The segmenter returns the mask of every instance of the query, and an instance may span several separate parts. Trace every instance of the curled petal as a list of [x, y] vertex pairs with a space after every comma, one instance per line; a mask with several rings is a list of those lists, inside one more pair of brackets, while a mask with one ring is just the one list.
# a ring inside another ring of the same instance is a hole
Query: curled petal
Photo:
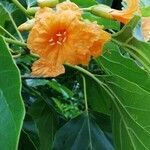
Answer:
[[138, 0], [124, 0], [127, 2], [128, 6], [128, 8], [121, 11], [122, 10], [118, 10], [112, 9], [112, 11], [110, 13], [112, 14], [113, 18], [125, 24], [127, 24], [132, 18], [135, 13], [136, 12], [140, 9], [139, 8]]

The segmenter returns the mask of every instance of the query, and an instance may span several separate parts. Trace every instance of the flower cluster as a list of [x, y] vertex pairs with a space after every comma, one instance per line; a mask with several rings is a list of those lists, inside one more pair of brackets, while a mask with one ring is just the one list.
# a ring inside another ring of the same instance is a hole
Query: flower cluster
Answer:
[[109, 33], [103, 31], [101, 27], [95, 23], [87, 21], [82, 20], [81, 16], [82, 12], [77, 5], [71, 2], [64, 2], [57, 5], [55, 10], [47, 7], [41, 8], [38, 10], [35, 16], [35, 23], [32, 29], [29, 34], [27, 42], [28, 47], [31, 51], [39, 56], [39, 60], [33, 63], [32, 70], [32, 74], [38, 76], [50, 77], [54, 77], [59, 75], [65, 72], [64, 64], [68, 63], [73, 65], [77, 65], [81, 64], [83, 65], [87, 65], [92, 57], [96, 57], [101, 54], [104, 43], [108, 41], [111, 37]]
[[[96, 57], [101, 55], [104, 44], [111, 39], [111, 35], [107, 32], [103, 30], [96, 22], [92, 22], [82, 19], [82, 12], [80, 8], [74, 3], [67, 1], [60, 3], [56, 5], [56, 9], [52, 9], [48, 7], [44, 7], [48, 1], [39, 0], [41, 8], [39, 8], [35, 15], [35, 18], [19, 26], [19, 30], [31, 30], [27, 42], [28, 47], [31, 51], [39, 56], [39, 60], [34, 62], [32, 68], [32, 74], [36, 76], [53, 77], [57, 76], [65, 72], [64, 64], [80, 65], [87, 65], [92, 57]], [[104, 5], [98, 5], [91, 7], [91, 13], [105, 17], [111, 19], [115, 19], [125, 24], [129, 22], [136, 12], [139, 12], [138, 0], [124, 0], [128, 5], [127, 9], [122, 10], [118, 10], [108, 7], [104, 7]], [[148, 39], [149, 34], [146, 34], [149, 23], [146, 21], [142, 24], [144, 36]], [[58, 1], [55, 2], [58, 3]]]

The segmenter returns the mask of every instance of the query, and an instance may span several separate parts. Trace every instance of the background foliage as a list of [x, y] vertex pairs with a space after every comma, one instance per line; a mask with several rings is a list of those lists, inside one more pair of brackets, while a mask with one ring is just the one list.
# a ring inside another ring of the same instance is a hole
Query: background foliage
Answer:
[[[26, 21], [26, 16], [9, 0], [4, 1], [0, 0], [0, 149], [7, 150], [13, 150], [17, 149], [22, 150], [52, 150], [95, 150], [150, 150], [150, 121], [149, 117], [150, 109], [150, 51], [150, 43], [142, 40], [142, 36], [139, 32], [140, 28], [139, 22], [141, 18], [136, 15], [124, 28], [119, 22], [95, 16], [87, 12], [83, 13], [83, 18], [92, 21], [97, 21], [98, 24], [103, 25], [106, 30], [112, 34], [112, 40], [105, 45], [102, 56], [91, 61], [88, 67], [83, 68], [76, 66], [72, 68], [66, 66], [66, 73], [54, 79], [50, 78], [38, 78], [30, 76], [32, 62], [36, 59], [23, 44], [19, 46], [17, 44], [13, 44], [11, 40], [19, 40], [21, 43], [26, 41], [28, 33], [19, 34], [17, 26]], [[122, 7], [120, 1], [114, 0], [86, 0], [86, 2], [82, 0], [71, 0], [81, 7], [88, 7], [100, 3], [108, 5], [119, 10]], [[37, 5], [35, 0], [20, 0], [21, 4], [26, 8]], [[149, 9], [149, 1], [141, 1], [143, 16], [149, 16], [147, 9]]]

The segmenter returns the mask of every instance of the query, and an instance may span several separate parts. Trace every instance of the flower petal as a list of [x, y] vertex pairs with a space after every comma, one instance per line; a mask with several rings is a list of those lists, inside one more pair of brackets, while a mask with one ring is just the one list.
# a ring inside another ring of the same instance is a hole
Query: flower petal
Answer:
[[64, 73], [65, 71], [65, 69], [63, 65], [59, 65], [53, 64], [47, 60], [43, 59], [39, 59], [39, 60], [34, 62], [32, 68], [32, 75], [36, 76], [51, 77], [55, 77], [59, 75]]
[[135, 12], [137, 12], [139, 8], [138, 0], [124, 0], [127, 1], [128, 5], [128, 8], [124, 10], [120, 11], [122, 10], [118, 10], [112, 9], [111, 13], [114, 18], [115, 19], [125, 24], [127, 24], [132, 18]]
[[90, 49], [91, 55], [95, 57], [97, 57], [101, 55], [102, 54], [102, 50], [105, 43], [109, 41], [111, 39], [111, 35], [108, 33], [102, 30], [101, 29], [100, 37], [98, 41], [95, 41]]
[[82, 13], [82, 12], [78, 6], [74, 3], [70, 2], [66, 2], [66, 1], [62, 3], [59, 3], [56, 7], [57, 11], [59, 12], [67, 10], [71, 10], [75, 12], [73, 13], [76, 13], [76, 16], [80, 18]]

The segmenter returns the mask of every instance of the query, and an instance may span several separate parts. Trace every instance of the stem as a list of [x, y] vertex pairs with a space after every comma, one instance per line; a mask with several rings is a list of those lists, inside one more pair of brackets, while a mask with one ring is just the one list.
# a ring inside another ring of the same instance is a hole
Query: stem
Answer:
[[115, 98], [114, 97], [111, 93], [113, 93], [109, 91], [112, 90], [104, 83], [101, 81], [91, 73], [88, 71], [79, 66], [74, 66], [70, 64], [65, 64], [71, 68], [75, 69], [86, 75], [91, 78], [96, 82], [98, 83], [96, 84], [99, 84], [108, 94], [111, 98]]
[[26, 80], [27, 79], [53, 79], [50, 77], [37, 77], [29, 75], [28, 76], [26, 75], [22, 75], [21, 78]]
[[14, 57], [15, 59], [20, 57], [21, 55], [21, 53], [20, 53], [16, 55], [12, 55], [13, 59]]
[[9, 14], [10, 19], [18, 35], [22, 42], [24, 42], [24, 40], [21, 34], [18, 30], [16, 24], [13, 19], [11, 15]]
[[17, 40], [15, 37], [6, 30], [1, 26], [0, 25], [0, 30], [1, 30], [10, 37], [15, 40]]
[[14, 40], [7, 38], [3, 38], [7, 41], [6, 42], [13, 44], [17, 44], [15, 45], [26, 47], [28, 45], [26, 43], [15, 40]]
[[90, 11], [92, 7], [89, 7], [85, 8], [81, 8], [81, 10], [86, 11]]
[[85, 106], [85, 109], [88, 114], [88, 105], [87, 98], [86, 85], [86, 81], [84, 76], [82, 74], [83, 81], [84, 93]]
[[84, 76], [82, 75], [83, 80], [84, 94], [85, 105], [85, 109], [87, 116], [87, 123], [89, 135], [90, 146], [90, 150], [94, 149], [91, 147], [93, 147], [92, 144], [91, 133], [90, 120], [89, 119], [90, 115], [89, 117], [88, 106], [87, 98], [86, 85], [86, 80]]
[[27, 11], [18, 0], [12, 0], [12, 1], [23, 13], [27, 16], [28, 16], [27, 13]]

